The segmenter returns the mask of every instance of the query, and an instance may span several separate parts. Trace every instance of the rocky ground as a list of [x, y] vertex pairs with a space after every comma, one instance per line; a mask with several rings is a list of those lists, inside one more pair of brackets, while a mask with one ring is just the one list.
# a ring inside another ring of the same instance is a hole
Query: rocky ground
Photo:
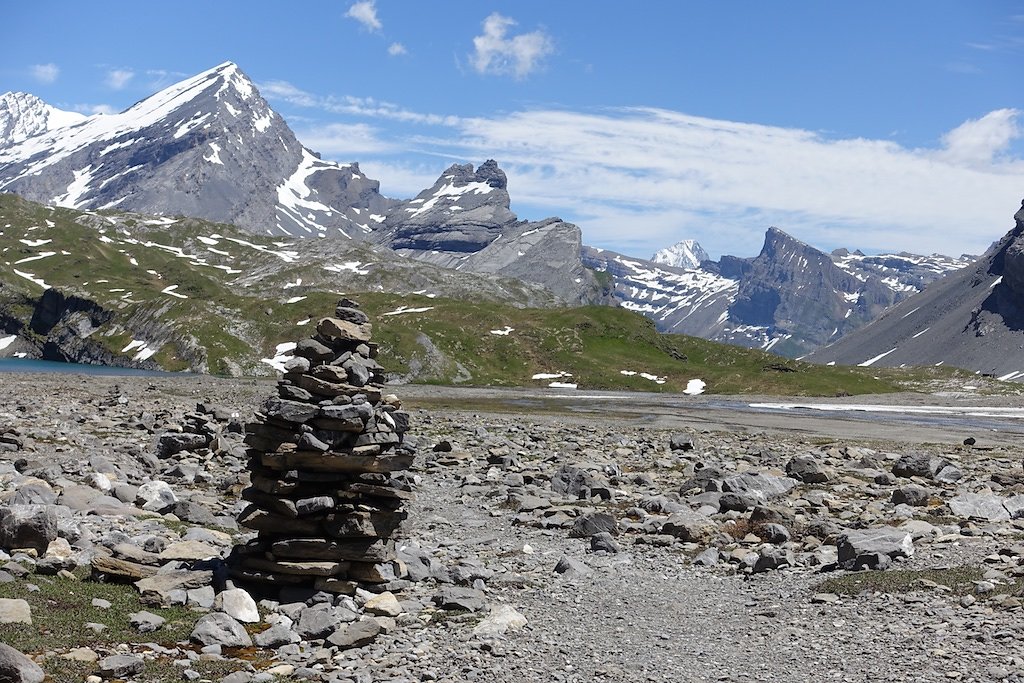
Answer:
[[[523, 403], [518, 415], [488, 404], [430, 407], [430, 389], [395, 387], [410, 409], [419, 453], [411, 473], [416, 493], [398, 544], [407, 575], [350, 596], [286, 593], [272, 598], [225, 589], [223, 563], [234, 543], [251, 535], [235, 524], [247, 475], [240, 427], [274, 387], [268, 382], [187, 378], [0, 374], [0, 548], [0, 621], [35, 630], [50, 616], [29, 608], [27, 598], [42, 584], [92, 573], [125, 581], [139, 608], [128, 618], [99, 603], [87, 622], [144, 633], [140, 637], [77, 648], [41, 639], [40, 647], [0, 648], [0, 680], [150, 680], [151, 663], [167, 663], [177, 680], [419, 681], [937, 681], [1023, 680], [1024, 466], [1014, 439], [980, 436], [972, 446], [924, 427], [876, 426], [856, 438], [823, 420], [812, 429], [787, 416], [773, 421], [669, 417], [666, 410], [563, 410]], [[178, 603], [200, 622], [179, 641], [161, 640], [160, 608]], [[52, 514], [57, 540], [46, 540], [38, 507]], [[213, 677], [202, 667], [213, 660], [234, 671]], [[130, 575], [149, 565], [148, 579]], [[62, 662], [80, 663], [72, 676]]]

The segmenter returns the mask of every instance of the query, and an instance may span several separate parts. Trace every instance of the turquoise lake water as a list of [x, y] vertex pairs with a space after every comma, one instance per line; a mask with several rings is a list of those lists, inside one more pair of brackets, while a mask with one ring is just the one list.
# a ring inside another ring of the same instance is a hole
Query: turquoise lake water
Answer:
[[124, 376], [163, 376], [173, 374], [187, 374], [185, 373], [168, 373], [164, 372], [96, 365], [66, 363], [51, 361], [24, 359], [0, 359], [0, 373], [12, 372], [35, 373], [57, 373], [80, 374]]

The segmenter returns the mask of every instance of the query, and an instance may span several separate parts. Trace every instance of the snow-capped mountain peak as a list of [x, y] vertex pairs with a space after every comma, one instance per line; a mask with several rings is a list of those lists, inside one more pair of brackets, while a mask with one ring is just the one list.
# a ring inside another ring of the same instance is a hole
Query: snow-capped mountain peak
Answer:
[[670, 247], [658, 251], [651, 260], [656, 263], [678, 268], [691, 269], [699, 268], [702, 261], [710, 260], [709, 256], [696, 240], [688, 239], [681, 241]]
[[47, 104], [34, 95], [20, 92], [7, 92], [0, 96], [0, 147], [5, 147], [52, 130], [76, 124], [86, 119], [85, 115], [58, 109]]
[[74, 126], [51, 129], [0, 148], [0, 190], [15, 192], [31, 200], [80, 209], [121, 209], [153, 214], [183, 214], [236, 225], [253, 232], [298, 236], [352, 236], [370, 232], [392, 202], [379, 194], [379, 184], [358, 173], [358, 167], [325, 161], [303, 147], [281, 117], [271, 109], [250, 79], [232, 62], [226, 62], [174, 84], [116, 114], [91, 116]]

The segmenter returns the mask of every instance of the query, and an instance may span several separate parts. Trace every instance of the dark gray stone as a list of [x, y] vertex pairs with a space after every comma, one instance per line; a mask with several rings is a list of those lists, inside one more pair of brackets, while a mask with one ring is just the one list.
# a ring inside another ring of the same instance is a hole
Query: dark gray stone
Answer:
[[474, 612], [484, 610], [487, 604], [485, 594], [479, 590], [454, 586], [443, 588], [432, 597], [432, 601], [441, 609], [450, 610], [462, 610]]
[[587, 538], [601, 532], [608, 532], [612, 534], [618, 534], [618, 524], [616, 519], [611, 514], [600, 512], [590, 512], [578, 517], [569, 533], [569, 538]]
[[34, 505], [12, 505], [0, 507], [0, 549], [34, 549], [40, 556], [44, 554], [49, 543], [57, 538], [57, 521], [54, 506]]
[[619, 545], [611, 533], [605, 531], [594, 534], [590, 539], [591, 551], [602, 551], [610, 553], [618, 553], [621, 549]]
[[830, 469], [825, 466], [811, 455], [799, 455], [791, 459], [786, 466], [786, 472], [788, 476], [801, 482], [810, 484], [817, 483], [826, 483], [834, 476]]
[[850, 569], [863, 568], [876, 561], [873, 556], [883, 555], [891, 559], [911, 557], [914, 553], [912, 535], [908, 532], [889, 527], [880, 527], [861, 530], [849, 530], [840, 535], [837, 540], [838, 558], [840, 565]]
[[125, 679], [142, 672], [144, 668], [145, 663], [142, 657], [134, 655], [112, 655], [99, 660], [98, 665], [99, 674], [104, 678], [112, 678]]
[[365, 619], [360, 621], [340, 627], [327, 638], [327, 643], [343, 650], [364, 646], [373, 642], [380, 633], [382, 629], [379, 623], [373, 619]]
[[894, 504], [904, 504], [916, 507], [927, 506], [932, 494], [930, 490], [924, 487], [914, 484], [895, 489], [892, 494], [891, 499]]

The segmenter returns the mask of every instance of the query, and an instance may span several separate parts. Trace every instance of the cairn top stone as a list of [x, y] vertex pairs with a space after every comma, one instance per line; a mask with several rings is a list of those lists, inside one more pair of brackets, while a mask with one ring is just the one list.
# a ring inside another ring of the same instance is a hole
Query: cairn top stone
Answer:
[[370, 323], [357, 324], [350, 321], [337, 318], [324, 318], [319, 321], [317, 328], [318, 334], [326, 339], [348, 341], [359, 343], [367, 342], [371, 340], [372, 327]]

